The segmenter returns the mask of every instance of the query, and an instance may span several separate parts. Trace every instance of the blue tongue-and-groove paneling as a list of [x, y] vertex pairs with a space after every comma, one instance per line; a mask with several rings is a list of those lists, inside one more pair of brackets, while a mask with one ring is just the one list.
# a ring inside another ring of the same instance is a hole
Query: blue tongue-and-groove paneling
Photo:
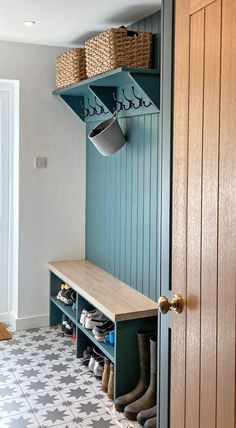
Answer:
[[[159, 142], [159, 114], [149, 114], [119, 120], [128, 143], [113, 156], [103, 157], [87, 139], [87, 155], [86, 166], [87, 170], [86, 207], [86, 258], [127, 283], [144, 294], [156, 300], [159, 287], [161, 255], [160, 250], [160, 213], [161, 197], [160, 193], [162, 172], [161, 167], [161, 146]], [[132, 26], [131, 28], [160, 34], [160, 11]], [[95, 122], [87, 125], [86, 135], [95, 126]]]

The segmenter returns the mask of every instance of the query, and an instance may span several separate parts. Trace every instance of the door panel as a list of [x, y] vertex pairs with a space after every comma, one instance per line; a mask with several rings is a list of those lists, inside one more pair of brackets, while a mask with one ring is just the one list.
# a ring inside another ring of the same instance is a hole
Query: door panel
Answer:
[[174, 120], [173, 167], [172, 265], [172, 283], [173, 293], [181, 293], [185, 299], [185, 311], [180, 315], [172, 314], [171, 428], [235, 428], [235, 345], [236, 225], [236, 146], [235, 142], [236, 92], [236, 5], [234, 0], [199, 1], [189, 0], [176, 0], [175, 64]]
[[204, 110], [202, 168], [202, 245], [201, 268], [202, 283], [201, 284], [201, 338], [200, 347], [201, 351], [200, 362], [201, 371], [200, 386], [200, 425], [202, 428], [215, 427], [216, 419], [216, 374], [217, 336], [217, 295], [218, 291], [217, 274], [217, 239], [218, 217], [218, 167], [219, 145], [219, 115], [220, 81], [221, 27], [221, 5], [219, 0], [205, 9], [205, 40], [204, 83]]
[[189, 99], [189, 128], [188, 161], [188, 181], [187, 208], [188, 212], [187, 223], [187, 276], [188, 280], [187, 287], [188, 296], [187, 317], [188, 322], [186, 334], [186, 345], [187, 349], [186, 364], [186, 426], [198, 427], [199, 409], [200, 344], [200, 314], [201, 282], [200, 270], [201, 260], [201, 216], [202, 158], [203, 122], [203, 84], [204, 62], [204, 11], [202, 10], [192, 16], [190, 22], [190, 76]]
[[221, 78], [220, 136], [219, 179], [219, 224], [218, 247], [218, 331], [217, 378], [217, 386], [218, 390], [217, 399], [217, 427], [235, 427], [235, 334], [236, 288], [236, 194], [236, 98], [236, 5], [235, 0], [224, 0], [222, 4], [222, 55]]

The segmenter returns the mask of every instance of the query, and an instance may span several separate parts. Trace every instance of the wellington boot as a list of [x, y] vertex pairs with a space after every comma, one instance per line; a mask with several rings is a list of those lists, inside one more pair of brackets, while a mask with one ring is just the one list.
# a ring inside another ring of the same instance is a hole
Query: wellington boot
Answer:
[[108, 390], [108, 385], [110, 373], [110, 360], [107, 358], [105, 358], [104, 361], [104, 369], [102, 377], [102, 381], [101, 388], [103, 392], [107, 392]]
[[143, 410], [138, 413], [137, 418], [137, 422], [142, 426], [144, 425], [147, 420], [152, 418], [156, 417], [157, 413], [157, 407], [155, 404], [155, 406], [146, 410]]
[[148, 388], [144, 394], [137, 400], [126, 406], [124, 410], [124, 413], [127, 419], [135, 421], [139, 412], [143, 410], [149, 409], [156, 405], [156, 400], [157, 378], [157, 339], [155, 335], [150, 338], [150, 370], [151, 368], [150, 377], [150, 383]]
[[152, 418], [146, 421], [144, 427], [145, 428], [157, 428], [157, 417], [153, 417], [155, 418]]
[[115, 401], [115, 407], [118, 412], [123, 412], [125, 407], [129, 404], [135, 401], [143, 395], [147, 389], [150, 381], [150, 346], [149, 342], [150, 338], [153, 334], [153, 332], [147, 331], [141, 331], [137, 333], [139, 360], [140, 371], [139, 380], [135, 388], [130, 392], [122, 396], [118, 397]]
[[112, 400], [114, 399], [114, 364], [112, 363], [110, 363], [110, 372], [109, 377], [108, 388], [107, 392], [108, 394], [108, 398]]

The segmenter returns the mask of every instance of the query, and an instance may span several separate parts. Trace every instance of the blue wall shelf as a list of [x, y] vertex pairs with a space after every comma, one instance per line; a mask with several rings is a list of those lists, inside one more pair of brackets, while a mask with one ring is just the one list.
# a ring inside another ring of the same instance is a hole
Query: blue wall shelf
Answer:
[[[72, 85], [62, 89], [57, 89], [53, 91], [53, 95], [59, 95], [80, 118], [83, 122], [91, 122], [110, 117], [117, 109], [119, 118], [128, 117], [146, 114], [158, 113], [160, 110], [160, 73], [158, 69], [120, 68], [116, 69], [82, 81], [80, 83]], [[120, 104], [123, 103], [124, 108], [119, 111]]]

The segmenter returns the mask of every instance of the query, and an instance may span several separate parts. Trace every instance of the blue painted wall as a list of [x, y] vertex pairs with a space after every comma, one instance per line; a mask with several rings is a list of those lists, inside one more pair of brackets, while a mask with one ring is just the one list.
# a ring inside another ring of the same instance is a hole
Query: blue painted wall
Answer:
[[[87, 142], [87, 179], [86, 202], [86, 258], [127, 283], [144, 294], [156, 300], [159, 294], [161, 255], [161, 236], [160, 232], [161, 216], [161, 201], [162, 163], [161, 159], [162, 148], [159, 142], [159, 130], [160, 116], [156, 114], [120, 119], [121, 126], [128, 142], [119, 152], [110, 157], [102, 157], [89, 140]], [[160, 33], [160, 11], [134, 25], [130, 28], [153, 32]], [[95, 124], [87, 124], [87, 134]], [[160, 64], [157, 57], [156, 67]]]

